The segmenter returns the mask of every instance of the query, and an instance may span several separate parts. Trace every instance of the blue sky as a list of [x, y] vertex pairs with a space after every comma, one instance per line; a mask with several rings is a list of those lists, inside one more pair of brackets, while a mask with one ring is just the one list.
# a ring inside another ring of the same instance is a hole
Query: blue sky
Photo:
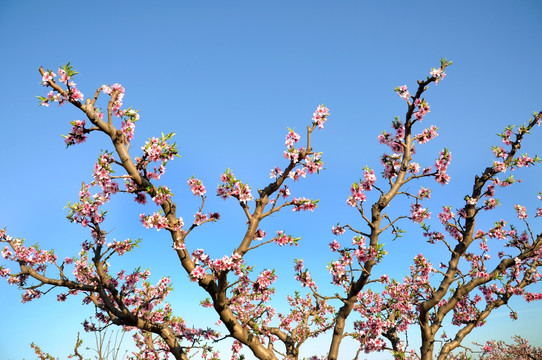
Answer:
[[[460, 1], [436, 3], [432, 1], [340, 2], [302, 0], [266, 2], [96, 1], [84, 4], [76, 2], [3, 1], [0, 5], [0, 60], [4, 82], [0, 92], [0, 144], [3, 156], [0, 184], [0, 227], [7, 227], [9, 234], [40, 243], [41, 248], [54, 248], [60, 258], [76, 254], [88, 233], [66, 220], [66, 202], [75, 200], [82, 181], [88, 181], [100, 148], [108, 148], [102, 136], [94, 136], [86, 143], [66, 150], [60, 134], [67, 134], [70, 121], [81, 118], [79, 112], [69, 107], [38, 108], [35, 96], [45, 94], [37, 69], [40, 65], [53, 69], [69, 61], [80, 73], [75, 80], [84, 94], [89, 97], [99, 85], [118, 82], [127, 87], [124, 104], [140, 110], [141, 120], [137, 123], [134, 151], [149, 137], [175, 131], [182, 158], [170, 163], [164, 181], [173, 191], [182, 216], [189, 220], [199, 205], [186, 186], [186, 179], [195, 174], [211, 191], [227, 167], [255, 189], [267, 185], [270, 168], [286, 164], [282, 154], [287, 126], [302, 134], [317, 104], [325, 103], [332, 113], [324, 130], [314, 133], [313, 148], [324, 153], [325, 171], [293, 185], [294, 195], [321, 199], [318, 210], [309, 214], [280, 213], [263, 226], [269, 235], [279, 228], [303, 238], [299, 248], [268, 248], [247, 258], [260, 266], [278, 268], [276, 304], [283, 304], [285, 295], [297, 285], [291, 280], [293, 259], [303, 257], [322, 288], [330, 279], [324, 267], [333, 259], [327, 244], [334, 238], [329, 229], [338, 222], [362, 225], [360, 220], [345, 202], [351, 183], [361, 178], [363, 165], [374, 167], [379, 173], [378, 158], [385, 149], [377, 143], [376, 135], [389, 128], [390, 120], [405, 113], [405, 105], [392, 90], [396, 86], [406, 84], [411, 88], [445, 57], [454, 61], [444, 81], [426, 95], [432, 111], [424, 121], [439, 126], [440, 137], [418, 150], [421, 161], [431, 161], [444, 145], [452, 151], [451, 184], [445, 187], [432, 185], [434, 214], [441, 204], [460, 206], [462, 197], [470, 191], [474, 175], [480, 173], [492, 161], [491, 145], [499, 143], [494, 134], [509, 124], [526, 122], [534, 111], [542, 110], [542, 40], [541, 3], [537, 1]], [[1, 281], [0, 359], [33, 359], [29, 344], [33, 341], [57, 356], [66, 357], [84, 320], [93, 310], [81, 307], [79, 298], [60, 305], [53, 295], [28, 304], [20, 304], [20, 292]], [[138, 221], [139, 214], [152, 208], [142, 208], [126, 197], [118, 196], [108, 207], [107, 225], [113, 238], [143, 237], [141, 248], [112, 265], [121, 268], [150, 267], [155, 281], [165, 274], [172, 277], [176, 290], [168, 299], [187, 320], [215, 322], [214, 313], [200, 309], [197, 303], [204, 293], [188, 281], [176, 262], [165, 233], [145, 230]], [[237, 205], [211, 196], [205, 208], [222, 213], [222, 221], [200, 228], [189, 246], [204, 248], [217, 258], [231, 251], [243, 232], [243, 216]], [[521, 319], [511, 322], [507, 310], [497, 313], [487, 326], [473, 333], [466, 343], [521, 334], [542, 346], [542, 339], [535, 329], [542, 320], [541, 304], [514, 303]], [[390, 255], [376, 272], [402, 277], [414, 255], [423, 250], [437, 265], [446, 255], [443, 250], [428, 247], [415, 227], [402, 239], [386, 245]], [[504, 207], [482, 219], [481, 226], [511, 215], [513, 203], [520, 202], [534, 210], [540, 186], [540, 167], [516, 174], [525, 181], [498, 196]], [[527, 152], [540, 154], [538, 127], [526, 146]], [[414, 328], [409, 340], [415, 345], [417, 335]]]

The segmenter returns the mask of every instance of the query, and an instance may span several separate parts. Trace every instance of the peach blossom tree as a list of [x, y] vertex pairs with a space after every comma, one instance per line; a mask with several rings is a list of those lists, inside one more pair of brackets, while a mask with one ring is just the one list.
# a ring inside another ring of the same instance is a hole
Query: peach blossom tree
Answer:
[[[415, 162], [418, 149], [438, 135], [436, 125], [422, 126], [431, 108], [424, 96], [429, 87], [442, 81], [451, 62], [444, 60], [411, 92], [405, 84], [394, 90], [405, 103], [407, 111], [403, 119], [396, 117], [389, 131], [382, 131], [377, 140], [389, 149], [380, 158], [383, 173], [365, 166], [362, 179], [353, 183], [346, 202], [359, 216], [359, 224], [337, 224], [331, 228], [334, 236], [351, 234], [351, 240], [333, 240], [329, 246], [334, 258], [328, 265], [333, 286], [318, 287], [302, 259], [294, 259], [295, 278], [306, 291], [288, 295], [289, 313], [278, 313], [270, 304], [277, 275], [271, 265], [256, 273], [254, 265], [246, 262], [246, 255], [269, 245], [295, 246], [300, 239], [280, 229], [268, 236], [260, 225], [264, 220], [280, 211], [314, 211], [319, 201], [290, 193], [288, 183], [298, 181], [323, 169], [322, 153], [314, 150], [311, 142], [314, 131], [323, 129], [330, 113], [325, 105], [317, 107], [307, 128], [305, 140], [293, 130], [288, 129], [283, 155], [285, 166], [272, 168], [270, 183], [256, 191], [228, 168], [221, 176], [215, 195], [237, 203], [246, 220], [246, 230], [231, 253], [216, 259], [190, 242], [190, 235], [205, 224], [220, 221], [220, 213], [206, 211], [207, 188], [197, 177], [187, 179], [188, 190], [199, 199], [201, 205], [190, 221], [179, 217], [171, 188], [158, 184], [170, 162], [179, 155], [172, 133], [150, 138], [136, 155], [130, 146], [139, 116], [138, 111], [123, 105], [125, 90], [121, 84], [101, 85], [91, 97], [85, 97], [74, 81], [77, 73], [69, 63], [56, 71], [39, 69], [43, 84], [50, 92], [39, 98], [41, 106], [69, 103], [81, 111], [86, 119], [73, 121], [64, 141], [68, 147], [84, 142], [88, 136], [101, 133], [110, 140], [111, 151], [101, 151], [93, 168], [93, 179], [82, 184], [77, 201], [68, 205], [68, 219], [91, 231], [91, 239], [83, 242], [80, 254], [59, 260], [53, 250], [43, 250], [1, 230], [2, 256], [9, 265], [0, 267], [0, 276], [23, 290], [22, 302], [38, 299], [54, 288], [64, 289], [57, 296], [59, 302], [76, 295], [96, 308], [96, 321], [84, 321], [85, 331], [98, 331], [105, 326], [117, 325], [133, 332], [137, 349], [132, 356], [139, 359], [187, 359], [196, 354], [205, 359], [225, 358], [212, 346], [225, 338], [233, 339], [231, 359], [240, 359], [242, 346], [258, 359], [299, 359], [301, 346], [310, 338], [329, 339], [328, 359], [338, 359], [342, 341], [349, 336], [358, 343], [358, 352], [390, 351], [397, 359], [444, 359], [460, 346], [465, 337], [475, 328], [483, 325], [492, 311], [506, 304], [512, 296], [522, 296], [528, 301], [541, 300], [542, 294], [530, 290], [540, 277], [542, 236], [532, 229], [526, 207], [516, 203], [515, 210], [521, 228], [500, 220], [488, 228], [478, 228], [476, 218], [498, 206], [497, 191], [517, 182], [510, 173], [516, 169], [535, 165], [540, 159], [519, 152], [525, 137], [541, 122], [542, 113], [538, 112], [524, 125], [507, 127], [499, 136], [503, 144], [492, 148], [495, 158], [475, 176], [471, 193], [458, 198], [461, 204], [442, 204], [434, 224], [430, 223], [432, 212], [422, 204], [431, 194], [430, 184], [446, 185], [451, 180], [447, 171], [452, 159], [451, 150], [443, 148], [431, 164]], [[101, 208], [117, 194], [130, 194], [138, 204], [153, 202], [157, 211], [139, 216], [143, 227], [165, 232], [179, 261], [178, 267], [208, 295], [200, 304], [214, 310], [226, 333], [187, 324], [165, 300], [172, 289], [169, 277], [163, 277], [155, 284], [149, 283], [150, 271], [141, 269], [112, 272], [110, 263], [134, 250], [140, 240], [109, 240], [103, 225], [107, 215]], [[400, 224], [406, 222], [419, 223], [421, 238], [448, 253], [448, 260], [436, 266], [422, 254], [417, 255], [402, 279], [373, 275], [373, 270], [394, 246], [384, 246], [384, 239], [402, 237]], [[406, 330], [419, 328], [421, 343], [419, 351], [409, 349], [405, 341]], [[443, 339], [441, 348], [434, 347], [441, 328], [447, 322], [457, 326], [457, 333]], [[389, 207], [398, 208], [400, 215], [394, 217], [387, 212]], [[542, 216], [542, 209], [537, 207], [535, 217]], [[506, 249], [495, 254], [492, 248]], [[419, 191], [409, 190], [418, 183]]]

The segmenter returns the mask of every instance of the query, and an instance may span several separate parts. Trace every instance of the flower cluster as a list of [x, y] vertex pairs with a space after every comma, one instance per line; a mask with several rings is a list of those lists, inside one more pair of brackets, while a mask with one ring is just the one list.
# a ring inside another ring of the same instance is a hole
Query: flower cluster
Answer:
[[363, 202], [366, 201], [366, 196], [361, 187], [359, 183], [353, 183], [350, 189], [351, 193], [351, 194], [347, 199], [347, 204], [353, 207], [357, 205], [359, 202]]
[[300, 136], [291, 129], [288, 128], [289, 132], [286, 136], [285, 144], [287, 148], [284, 152], [283, 157], [284, 155], [284, 158], [289, 160], [292, 162], [296, 163], [300, 160], [299, 157], [300, 152], [305, 148], [296, 149], [294, 145], [300, 140]]
[[[81, 191], [79, 193], [79, 203], [68, 204], [69, 209], [68, 220], [79, 223], [85, 227], [91, 224], [96, 225], [103, 222], [105, 213], [99, 211], [99, 207], [109, 201], [111, 195], [119, 191], [118, 183], [112, 180], [111, 175], [113, 171], [111, 164], [114, 162], [113, 154], [105, 152], [99, 158], [94, 167], [93, 174], [94, 180], [88, 185], [83, 183]], [[100, 187], [102, 191], [93, 195], [90, 192], [90, 187], [97, 185]]]
[[[453, 310], [452, 324], [458, 326], [472, 322], [477, 318], [479, 314], [479, 310], [476, 306], [482, 299], [481, 295], [476, 294], [472, 299], [468, 294], [459, 300]], [[486, 322], [478, 322], [475, 326], [482, 326]]]
[[286, 198], [290, 196], [290, 192], [289, 187], [285, 184], [284, 186], [279, 189], [279, 191], [278, 196], [279, 196], [285, 199]]
[[156, 190], [154, 195], [152, 199], [156, 204], [157, 205], [161, 205], [165, 202], [169, 201], [172, 195], [172, 193], [170, 189], [166, 186], [159, 186]]
[[76, 120], [71, 122], [72, 130], [65, 136], [63, 136], [67, 147], [72, 145], [77, 144], [83, 143], [86, 139], [87, 135], [86, 136], [87, 131], [85, 128], [85, 120]]
[[441, 151], [438, 158], [435, 163], [436, 170], [435, 180], [439, 183], [443, 185], [447, 184], [451, 178], [447, 173], [447, 169], [450, 163], [451, 159], [451, 152], [446, 148]]
[[393, 281], [389, 282], [387, 276], [383, 276], [383, 282], [387, 284], [384, 291], [379, 294], [369, 290], [360, 292], [357, 297], [358, 301], [354, 307], [355, 311], [361, 314], [363, 321], [355, 321], [354, 326], [357, 333], [356, 338], [366, 353], [383, 350], [386, 345], [382, 336], [392, 330], [397, 333], [405, 332], [411, 324], [415, 323], [416, 315], [416, 305], [431, 294], [431, 288], [428, 284], [429, 277], [434, 271], [430, 263], [420, 254], [414, 258], [414, 264], [410, 267], [411, 275], [404, 277], [403, 282]]
[[205, 187], [200, 180], [197, 179], [193, 177], [192, 177], [188, 180], [188, 184], [193, 194], [193, 195], [202, 197], [205, 195], [206, 191]]
[[406, 85], [402, 85], [404, 86], [396, 87], [395, 87], [394, 91], [403, 99], [408, 101], [409, 100], [411, 96]]
[[254, 290], [259, 290], [268, 288], [276, 281], [277, 277], [274, 270], [268, 270], [266, 269], [261, 272], [258, 276], [253, 285]]
[[505, 145], [512, 145], [512, 142], [511, 137], [513, 134], [513, 126], [510, 125], [505, 128], [505, 130], [501, 133], [497, 134]]
[[[303, 177], [305, 173], [311, 174], [318, 173], [323, 167], [323, 163], [321, 159], [322, 154], [323, 153], [320, 152], [312, 154], [312, 157], [308, 155], [304, 158], [305, 162], [304, 162], [302, 170], [303, 174]], [[290, 177], [292, 177], [291, 174], [290, 172]]]
[[512, 359], [537, 359], [542, 358], [542, 348], [534, 346], [529, 344], [529, 341], [519, 336], [513, 336], [514, 344], [507, 344], [503, 341], [490, 340], [481, 349], [483, 352], [483, 359], [489, 360]]
[[[225, 272], [233, 272], [238, 278], [229, 289], [229, 297], [228, 301], [229, 307], [240, 323], [247, 327], [249, 323], [252, 330], [256, 331], [257, 334], [264, 333], [266, 327], [272, 319], [275, 313], [274, 309], [265, 304], [271, 299], [271, 295], [275, 292], [271, 287], [277, 277], [273, 270], [264, 269], [258, 275], [255, 280], [251, 280], [249, 276], [254, 267], [245, 266], [243, 258], [235, 252], [231, 257], [225, 256], [220, 259], [213, 260], [202, 249], [198, 249], [192, 253], [192, 260], [195, 266], [190, 275], [191, 281], [198, 281], [206, 276], [212, 276], [216, 279]], [[206, 299], [201, 304], [205, 307], [212, 307], [211, 299]]]
[[420, 199], [426, 198], [429, 199], [431, 194], [431, 189], [422, 187], [421, 188], [418, 193], [417, 197]]
[[270, 178], [275, 178], [280, 177], [283, 173], [283, 171], [278, 167], [273, 167], [275, 168], [271, 169], [270, 176]]
[[421, 133], [415, 136], [414, 138], [418, 143], [423, 144], [427, 143], [438, 135], [437, 131], [438, 129], [436, 126], [432, 125], [428, 128], [424, 129], [425, 130]]
[[197, 212], [194, 216], [195, 220], [194, 221], [194, 225], [198, 226], [205, 222], [209, 219], [207, 214], [205, 214], [201, 212]]
[[295, 279], [301, 283], [302, 287], [308, 287], [312, 289], [317, 290], [317, 287], [311, 276], [310, 271], [309, 273], [308, 269], [304, 269], [304, 263], [303, 259], [296, 259], [294, 260], [295, 264], [294, 270], [296, 271]]
[[145, 228], [156, 228], [158, 231], [165, 228], [166, 229], [179, 230], [184, 227], [184, 220], [180, 217], [176, 220], [175, 224], [170, 224], [169, 220], [164, 216], [156, 212], [151, 215], [140, 214], [140, 220]]
[[175, 155], [178, 155], [174, 145], [167, 144], [167, 139], [171, 138], [172, 134], [168, 136], [163, 136], [159, 139], [154, 137], [148, 140], [142, 148], [144, 152], [144, 157], [148, 158], [151, 162], [158, 162], [162, 161], [172, 160]]
[[338, 223], [336, 226], [332, 227], [332, 233], [335, 235], [343, 235], [345, 232], [345, 228], [340, 226]]
[[420, 203], [416, 202], [417, 203], [411, 204], [411, 218], [413, 222], [422, 224], [425, 220], [430, 218], [431, 213], [426, 209], [422, 207]]
[[134, 249], [138, 244], [138, 241], [134, 241], [130, 239], [126, 239], [123, 241], [112, 240], [114, 241], [107, 244], [108, 248], [113, 250], [120, 256], [124, 255], [125, 253], [130, 251]]
[[430, 72], [431, 77], [434, 77], [435, 79], [435, 84], [438, 84], [446, 75], [444, 71], [440, 68], [434, 69], [436, 68], [432, 68]]
[[518, 218], [522, 220], [528, 219], [527, 218], [528, 216], [526, 211], [526, 207], [518, 204], [515, 204], [514, 207], [517, 213]]
[[204, 277], [208, 268], [216, 278], [222, 272], [232, 271], [239, 275], [243, 273], [243, 265], [244, 261], [239, 254], [235, 253], [230, 256], [226, 255], [219, 259], [212, 260], [209, 255], [205, 253], [203, 249], [197, 249], [192, 254], [192, 260], [196, 265], [190, 275], [192, 281], [196, 281]]
[[379, 143], [383, 144], [388, 145], [395, 154], [399, 154], [403, 152], [404, 148], [403, 143], [403, 139], [405, 135], [405, 128], [403, 122], [396, 117], [392, 123], [392, 127], [396, 133], [394, 134], [388, 133], [387, 131], [383, 131], [378, 137]]
[[313, 114], [312, 122], [313, 126], [318, 126], [319, 129], [322, 129], [324, 127], [323, 125], [326, 121], [329, 114], [329, 109], [322, 104], [322, 105], [318, 106], [316, 110]]
[[[302, 164], [302, 166], [291, 170], [288, 174], [289, 177], [295, 181], [299, 180], [302, 177], [306, 177], [307, 174], [311, 174], [318, 173], [323, 167], [323, 161], [321, 160], [322, 152], [317, 153], [307, 152], [304, 147], [296, 148], [295, 144], [299, 142], [300, 138], [299, 134], [295, 133], [292, 129], [288, 128], [288, 132], [285, 139], [286, 149], [283, 154], [283, 157], [295, 165]], [[322, 128], [327, 116], [329, 115], [329, 111], [325, 106], [321, 105], [317, 109], [313, 117], [313, 128], [309, 128], [309, 136], [315, 126]], [[271, 170], [270, 175], [271, 178], [276, 178], [282, 176], [284, 172], [278, 167], [276, 167]]]
[[421, 99], [417, 98], [414, 102], [414, 104], [417, 110], [414, 113], [414, 115], [418, 121], [422, 121], [423, 118], [430, 110], [429, 104], [424, 100], [426, 99]]
[[[53, 91], [50, 91], [46, 97], [37, 96], [40, 101], [40, 105], [48, 107], [50, 102], [58, 102], [59, 105], [63, 105], [64, 101], [83, 101], [84, 96], [73, 81], [71, 81], [72, 76], [75, 76], [78, 72], [74, 70], [72, 66], [68, 63], [58, 69], [59, 81], [67, 86], [67, 91], [63, 94], [57, 94]], [[44, 72], [42, 79], [42, 84], [45, 86], [50, 86], [50, 83], [54, 83], [54, 79], [57, 75], [50, 70]]]
[[[175, 143], [169, 145], [168, 141], [174, 136], [174, 133], [170, 133], [166, 135], [162, 134], [161, 138], [150, 138], [141, 149], [143, 150], [143, 156], [140, 158], [136, 158], [136, 167], [141, 171], [143, 175], [151, 179], [158, 180], [165, 172], [165, 167], [168, 161], [173, 159], [176, 155], [178, 157], [178, 151]], [[155, 166], [153, 170], [149, 171], [147, 167], [150, 162], [160, 162], [160, 166]]]
[[297, 246], [300, 239], [301, 238], [295, 238], [290, 235], [283, 233], [285, 232], [280, 230], [276, 232], [278, 234], [271, 240], [280, 246], [283, 246], [288, 244], [292, 246]]
[[353, 207], [360, 202], [366, 201], [366, 196], [364, 192], [367, 191], [371, 191], [376, 181], [376, 177], [374, 173], [374, 170], [364, 166], [364, 178], [357, 183], [353, 183], [350, 189], [351, 195], [347, 199], [347, 204]]
[[115, 116], [121, 117], [125, 114], [126, 110], [120, 110], [123, 104], [123, 100], [125, 93], [125, 88], [120, 84], [116, 83], [111, 86], [106, 85], [102, 85], [101, 89], [103, 93], [111, 96], [114, 100], [112, 106], [112, 111]]
[[111, 165], [115, 162], [115, 160], [112, 154], [107, 152], [103, 152], [94, 166], [93, 176], [94, 180], [91, 184], [92, 185], [96, 184], [100, 186], [105, 196], [109, 197], [112, 194], [114, 194], [119, 191], [119, 187], [117, 182], [113, 181], [111, 177], [113, 170]]
[[287, 149], [292, 148], [293, 148], [295, 143], [298, 143], [301, 137], [291, 129], [289, 127], [288, 129], [289, 131], [287, 135], [286, 134], [285, 144], [287, 148]]
[[324, 299], [315, 298], [313, 303], [313, 297], [307, 294], [303, 297], [297, 291], [294, 296], [288, 296], [288, 302], [290, 306], [290, 312], [286, 314], [279, 313], [278, 317], [280, 321], [280, 329], [289, 333], [292, 338], [295, 342], [302, 343], [306, 338], [315, 337], [328, 328], [333, 320], [328, 316], [334, 312], [334, 308]]
[[263, 238], [267, 235], [265, 231], [261, 229], [257, 229], [257, 230], [254, 235], [254, 240], [263, 240]]
[[120, 130], [125, 137], [127, 144], [133, 139], [135, 130], [135, 122], [139, 120], [138, 110], [133, 110], [130, 108], [124, 112], [124, 116], [121, 122], [121, 126]]
[[292, 203], [295, 207], [291, 210], [295, 212], [302, 211], [314, 211], [319, 200], [314, 200], [303, 197], [301, 198], [293, 198]]
[[251, 189], [248, 184], [244, 184], [239, 180], [235, 176], [228, 168], [226, 172], [221, 175], [221, 180], [222, 184], [219, 184], [217, 188], [217, 196], [219, 196], [225, 200], [230, 197], [233, 197], [239, 200], [240, 203], [245, 204], [249, 201], [253, 201], [253, 197], [251, 193]]
[[[48, 265], [56, 263], [57, 257], [52, 250], [41, 250], [37, 244], [29, 246], [24, 245], [24, 240], [12, 237], [6, 234], [5, 229], [0, 229], [0, 242], [8, 244], [1, 250], [1, 255], [4, 259], [22, 263], [33, 268], [38, 272], [45, 272]], [[10, 284], [14, 284], [23, 285], [28, 277], [23, 274], [16, 274], [12, 275], [10, 269], [0, 267], [0, 276], [7, 278]], [[40, 294], [39, 289], [34, 292], [27, 294], [27, 301], [31, 300]], [[29, 298], [31, 294], [35, 294], [33, 298]]]
[[[462, 241], [463, 236], [458, 226], [457, 225], [456, 214], [452, 212], [450, 206], [444, 206], [443, 211], [438, 214], [438, 218], [445, 227], [446, 232], [448, 232], [454, 239], [458, 241]], [[427, 232], [423, 234], [428, 238], [430, 243], [434, 243], [436, 241], [440, 241], [444, 240], [444, 235], [439, 232], [435, 232], [431, 233]], [[462, 211], [459, 211], [459, 215], [462, 216]], [[454, 222], [450, 222], [451, 219]]]
[[[56, 93], [52, 90], [48, 92], [47, 97], [45, 97], [37, 96], [40, 101], [40, 106], [50, 107], [49, 106], [51, 101], [52, 102], [58, 102], [60, 106], [64, 103], [65, 99], [66, 98], [63, 98], [61, 94]], [[53, 73], [53, 75], [55, 75], [56, 76], [57, 75]]]

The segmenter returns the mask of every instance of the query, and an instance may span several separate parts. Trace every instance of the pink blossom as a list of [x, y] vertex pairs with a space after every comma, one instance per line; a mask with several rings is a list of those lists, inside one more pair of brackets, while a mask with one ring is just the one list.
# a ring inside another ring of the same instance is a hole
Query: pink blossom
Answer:
[[493, 164], [493, 168], [494, 168], [496, 172], [500, 172], [505, 173], [507, 168], [504, 162], [494, 161]]
[[276, 178], [281, 176], [282, 175], [282, 171], [279, 167], [275, 167], [271, 170], [270, 174], [270, 178]]
[[85, 120], [76, 120], [71, 122], [72, 126], [72, 129], [68, 135], [64, 136], [65, 140], [66, 146], [71, 146], [71, 145], [83, 143], [87, 138], [85, 126]]
[[319, 129], [322, 129], [324, 127], [324, 123], [325, 123], [329, 114], [329, 109], [323, 105], [319, 105], [321, 106], [318, 106], [315, 112], [313, 113], [312, 124], [318, 126]]
[[426, 99], [421, 99], [417, 98], [414, 103], [417, 108], [417, 111], [413, 113], [417, 120], [421, 121], [425, 115], [429, 112], [430, 112], [430, 107], [426, 101], [424, 100]]
[[332, 233], [335, 235], [343, 235], [345, 233], [345, 229], [337, 224], [337, 226], [333, 226], [332, 229]]
[[396, 87], [394, 90], [401, 98], [408, 101], [411, 95], [410, 94], [406, 85], [402, 85], [404, 86]]
[[190, 278], [193, 282], [197, 281], [201, 279], [205, 276], [205, 270], [200, 266], [196, 266], [190, 273]]
[[364, 179], [362, 183], [360, 185], [361, 189], [365, 191], [370, 191], [372, 190], [372, 186], [376, 181], [376, 177], [373, 169], [365, 168], [364, 171]]
[[193, 177], [192, 177], [188, 180], [188, 184], [194, 196], [203, 196], [206, 192], [206, 190], [204, 186], [201, 181]]
[[298, 168], [294, 170], [296, 171], [291, 171], [287, 176], [295, 181], [297, 181], [302, 177], [306, 177], [306, 172], [307, 172], [305, 167], [301, 168]]
[[292, 162], [297, 162], [299, 159], [299, 150], [292, 147], [293, 148], [288, 148], [288, 150], [286, 151], [284, 151], [284, 158], [289, 160]]
[[53, 80], [54, 76], [55, 78], [56, 76], [57, 75], [50, 70], [49, 70], [45, 72], [42, 77], [42, 84], [44, 85], [48, 85], [48, 82]]
[[286, 136], [285, 144], [287, 148], [291, 148], [294, 147], [294, 144], [300, 141], [300, 136], [291, 129], [288, 129], [289, 131], [287, 135]]
[[254, 236], [254, 240], [261, 240], [266, 236], [266, 232], [261, 229], [258, 229], [255, 234]]
[[485, 204], [484, 208], [486, 211], [491, 210], [495, 208], [500, 204], [498, 200], [499, 199], [492, 198], [488, 198], [490, 199], [485, 200], [484, 204]]
[[70, 89], [70, 97], [74, 100], [82, 101], [84, 99], [84, 95], [76, 88], [74, 87]]
[[143, 224], [146, 228], [156, 228], [158, 231], [169, 226], [169, 222], [166, 217], [163, 216], [158, 213], [154, 213], [153, 215], [148, 215], [142, 214], [140, 215], [140, 219]]
[[330, 249], [334, 252], [338, 251], [340, 248], [340, 244], [335, 240], [333, 240], [329, 245]]
[[432, 124], [430, 128], [423, 129], [425, 130], [420, 134], [416, 135], [414, 138], [418, 143], [423, 144], [427, 143], [438, 135], [437, 130], [439, 129], [435, 126], [433, 125]]
[[292, 205], [293, 203], [294, 207], [291, 211], [314, 211], [318, 202], [318, 200], [313, 200], [309, 199], [302, 197], [304, 198], [294, 198], [292, 201]]
[[201, 225], [204, 222], [208, 220], [208, 216], [207, 215], [200, 212], [198, 212], [194, 215], [195, 221], [194, 219], [194, 224], [197, 226]]
[[515, 204], [514, 207], [517, 213], [519, 219], [525, 220], [528, 216], [526, 211], [526, 207], [518, 204]]
[[290, 196], [290, 191], [287, 185], [284, 185], [283, 187], [279, 189], [279, 196], [283, 197], [281, 198], [286, 198]]
[[297, 272], [302, 271], [304, 267], [304, 263], [303, 259], [295, 259], [295, 266], [294, 270]]
[[350, 206], [356, 206], [357, 202], [362, 202], [366, 201], [366, 196], [364, 192], [362, 191], [362, 187], [357, 183], [353, 183], [350, 190], [352, 194], [348, 197], [347, 202]]
[[135, 131], [135, 122], [130, 119], [126, 119], [121, 122], [121, 127], [120, 129], [122, 133], [125, 137], [126, 138], [126, 142], [128, 143], [133, 139]]
[[421, 199], [425, 198], [429, 199], [430, 198], [431, 190], [428, 188], [421, 187], [421, 188], [418, 193], [417, 197]]
[[58, 70], [59, 77], [59, 81], [60, 81], [65, 84], [67, 84], [69, 79], [70, 79], [70, 76], [68, 76], [65, 70], [60, 68]]
[[433, 68], [432, 67], [431, 73], [430, 71], [431, 76], [435, 78], [435, 84], [438, 84], [446, 75], [442, 69], [440, 68], [437, 69]]
[[443, 208], [443, 212], [439, 213], [438, 217], [443, 225], [444, 224], [445, 224], [450, 220], [455, 217], [455, 215], [451, 210], [451, 206], [446, 206], [444, 207]]
[[288, 244], [292, 246], [297, 246], [298, 242], [301, 238], [295, 238], [290, 235], [285, 234], [284, 231], [276, 231], [277, 235], [271, 240], [280, 246], [283, 246]]
[[269, 288], [274, 282], [277, 278], [277, 277], [274, 272], [274, 270], [263, 270], [259, 275], [256, 280], [254, 285], [256, 289], [260, 290]]
[[411, 218], [413, 222], [419, 223], [423, 223], [425, 219], [429, 219], [431, 213], [426, 209], [421, 207], [421, 204], [417, 203], [411, 205], [412, 210], [411, 211]]

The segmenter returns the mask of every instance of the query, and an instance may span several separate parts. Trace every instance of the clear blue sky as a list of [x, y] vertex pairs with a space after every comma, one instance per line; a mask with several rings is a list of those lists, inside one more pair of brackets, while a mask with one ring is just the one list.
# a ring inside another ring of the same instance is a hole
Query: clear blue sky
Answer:
[[[492, 161], [491, 145], [499, 143], [494, 134], [508, 124], [526, 122], [533, 111], [542, 110], [542, 4], [538, 1], [411, 1], [276, 1], [270, 2], [224, 1], [135, 1], [4, 1], [0, 3], [0, 62], [3, 84], [0, 90], [0, 145], [3, 156], [0, 183], [0, 227], [7, 227], [9, 234], [40, 243], [42, 248], [54, 248], [60, 258], [76, 254], [87, 233], [65, 219], [67, 202], [75, 200], [82, 181], [89, 181], [98, 149], [108, 147], [102, 136], [93, 136], [87, 143], [65, 150], [61, 134], [67, 134], [70, 122], [81, 115], [69, 106], [40, 108], [35, 96], [47, 93], [41, 85], [37, 67], [53, 68], [70, 61], [80, 73], [75, 80], [86, 97], [102, 84], [119, 82], [127, 88], [124, 105], [140, 109], [134, 151], [149, 137], [174, 131], [182, 158], [170, 163], [164, 181], [175, 192], [180, 214], [189, 220], [199, 205], [186, 187], [186, 179], [195, 174], [212, 191], [226, 167], [254, 188], [266, 186], [270, 168], [285, 165], [281, 155], [287, 126], [303, 134], [316, 105], [326, 103], [332, 114], [324, 130], [314, 134], [313, 148], [324, 152], [325, 172], [296, 184], [293, 195], [320, 198], [320, 208], [312, 214], [280, 214], [263, 226], [269, 234], [280, 228], [303, 238], [300, 247], [289, 249], [270, 247], [247, 258], [262, 267], [276, 267], [279, 275], [276, 303], [281, 304], [292, 287], [292, 259], [303, 257], [322, 288], [330, 279], [324, 267], [333, 258], [326, 245], [334, 238], [329, 229], [339, 221], [362, 224], [345, 202], [350, 184], [360, 178], [365, 164], [378, 169], [378, 157], [384, 150], [375, 139], [396, 115], [404, 115], [404, 103], [392, 92], [395, 86], [406, 84], [411, 87], [444, 57], [454, 61], [446, 79], [426, 95], [432, 111], [425, 121], [440, 127], [440, 136], [431, 144], [418, 149], [422, 159], [431, 160], [444, 145], [453, 152], [450, 186], [436, 187], [431, 204], [435, 215], [442, 203], [458, 206], [471, 188], [473, 177]], [[33, 341], [57, 356], [65, 357], [72, 347], [81, 322], [93, 312], [76, 298], [60, 305], [53, 295], [28, 304], [20, 304], [20, 292], [0, 281], [0, 359], [33, 359], [29, 344]], [[140, 213], [153, 210], [135, 205], [131, 198], [118, 197], [110, 204], [106, 225], [115, 238], [140, 237], [145, 240], [138, 251], [122, 258], [113, 266], [131, 269], [139, 265], [152, 268], [153, 281], [164, 275], [172, 276], [176, 290], [168, 299], [189, 323], [203, 319], [212, 325], [216, 317], [196, 305], [204, 293], [187, 281], [170, 249], [167, 233], [144, 230], [137, 219]], [[224, 219], [199, 230], [188, 246], [201, 247], [218, 257], [231, 252], [242, 233], [244, 219], [236, 204], [211, 197], [207, 204], [208, 211], [219, 211]], [[539, 325], [542, 321], [542, 304], [513, 303], [521, 318], [512, 323], [505, 309], [465, 341], [482, 341], [520, 334], [542, 346]], [[415, 227], [402, 239], [386, 246], [390, 255], [378, 270], [401, 278], [413, 256], [423, 250], [437, 265], [446, 253], [426, 246]], [[501, 194], [502, 211], [489, 214], [482, 225], [513, 213], [512, 205], [519, 200], [533, 211], [542, 173], [539, 167], [516, 175], [524, 178], [523, 184]], [[537, 129], [526, 148], [533, 154], [540, 149], [541, 129]], [[415, 345], [417, 333], [415, 328], [408, 339]]]

